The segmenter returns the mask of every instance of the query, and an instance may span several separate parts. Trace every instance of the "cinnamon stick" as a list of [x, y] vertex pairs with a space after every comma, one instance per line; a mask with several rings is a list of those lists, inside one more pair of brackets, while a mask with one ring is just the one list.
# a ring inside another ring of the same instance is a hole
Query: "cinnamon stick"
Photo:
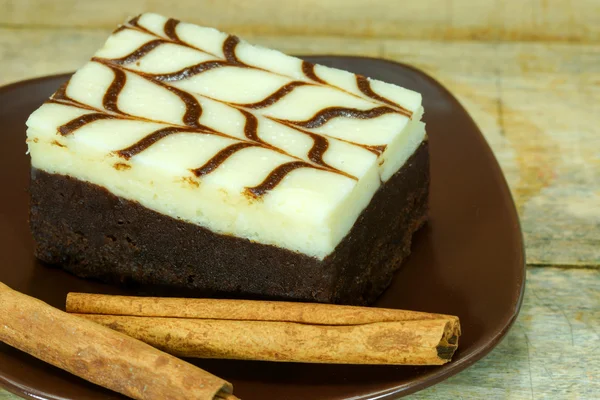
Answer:
[[0, 282], [0, 340], [33, 356], [87, 380], [135, 399], [214, 399], [225, 398], [233, 400], [231, 384], [203, 370], [130, 337], [82, 318], [58, 310], [39, 300], [13, 290]]
[[449, 362], [458, 345], [460, 326], [458, 318], [454, 316], [389, 309], [320, 304], [261, 301], [112, 296], [91, 294], [70, 293], [67, 298], [67, 310], [141, 340], [175, 355], [189, 357], [242, 359], [293, 362], [359, 364], [438, 365]]

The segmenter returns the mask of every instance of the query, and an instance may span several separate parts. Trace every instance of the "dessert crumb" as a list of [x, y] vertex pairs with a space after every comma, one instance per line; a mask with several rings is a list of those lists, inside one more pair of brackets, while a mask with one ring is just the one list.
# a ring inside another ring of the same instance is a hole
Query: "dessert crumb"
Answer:
[[131, 169], [131, 166], [128, 164], [120, 162], [116, 163], [113, 166], [115, 169], [121, 171]]
[[196, 188], [200, 186], [200, 183], [196, 180], [191, 177], [184, 177], [180, 180], [185, 183], [190, 185], [191, 186]]

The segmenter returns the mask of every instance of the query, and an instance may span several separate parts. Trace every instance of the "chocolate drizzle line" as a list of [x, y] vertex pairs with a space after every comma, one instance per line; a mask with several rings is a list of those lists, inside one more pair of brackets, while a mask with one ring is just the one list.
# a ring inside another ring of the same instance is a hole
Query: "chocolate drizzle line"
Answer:
[[244, 128], [244, 133], [247, 138], [257, 143], [266, 144], [258, 135], [258, 120], [254, 115], [247, 111], [239, 109], [246, 121]]
[[204, 72], [209, 71], [213, 69], [218, 68], [230, 65], [225, 61], [216, 60], [218, 61], [207, 61], [187, 67], [175, 72], [163, 74], [146, 74], [150, 77], [158, 81], [165, 82], [174, 82], [186, 79]]
[[202, 130], [179, 127], [167, 127], [155, 131], [140, 140], [134, 144], [124, 149], [116, 151], [116, 154], [126, 159], [129, 159], [145, 150], [160, 140], [170, 135], [178, 133], [190, 133], [211, 134], [225, 137], [229, 136], [218, 134], [211, 130]]
[[306, 61], [302, 61], [302, 70], [305, 76], [313, 81], [326, 85], [328, 85], [327, 82], [326, 82], [317, 76], [314, 70], [315, 66], [314, 64]]
[[153, 36], [157, 36], [156, 34], [144, 27], [140, 25], [139, 24], [139, 19], [140, 19], [142, 15], [139, 15], [131, 19], [127, 24], [131, 26], [125, 26], [125, 28], [129, 28], [132, 27], [140, 31], [148, 34]]
[[103, 104], [104, 108], [108, 110], [119, 114], [123, 114], [119, 109], [117, 104], [119, 95], [125, 85], [126, 81], [126, 74], [121, 70], [117, 68], [111, 67], [111, 69], [115, 76], [112, 82], [108, 88], [103, 98]]
[[92, 113], [86, 114], [74, 119], [63, 125], [58, 128], [59, 133], [64, 136], [71, 134], [76, 130], [80, 128], [85, 125], [98, 120], [109, 119], [114, 119], [118, 118], [110, 114], [96, 113]]
[[310, 85], [306, 82], [300, 81], [293, 81], [284, 85], [279, 89], [275, 92], [259, 102], [242, 104], [235, 104], [235, 105], [247, 108], [254, 109], [259, 109], [271, 106], [290, 93], [297, 87], [308, 85]]
[[327, 165], [323, 159], [323, 155], [329, 146], [329, 141], [324, 137], [320, 135], [312, 134], [311, 137], [313, 140], [313, 145], [308, 153], [309, 159], [315, 163], [322, 166], [331, 168], [333, 168]]
[[302, 121], [280, 120], [289, 124], [309, 129], [319, 128], [334, 118], [341, 117], [357, 119], [369, 119], [376, 118], [382, 115], [392, 113], [396, 113], [396, 111], [389, 107], [385, 106], [381, 106], [367, 110], [363, 110], [351, 108], [339, 107], [329, 107], [321, 110], [308, 120]]
[[181, 41], [176, 32], [176, 28], [180, 21], [172, 18], [169, 18], [165, 24], [164, 27], [164, 32], [167, 37], [172, 40], [177, 42], [181, 42]]
[[226, 147], [218, 152], [217, 154], [210, 159], [202, 166], [198, 168], [192, 170], [196, 177], [200, 177], [210, 173], [216, 169], [230, 157], [239, 151], [249, 147], [256, 147], [259, 145], [253, 143], [243, 142], [239, 142]]
[[360, 75], [356, 75], [357, 86], [361, 92], [372, 99], [389, 105], [398, 109], [398, 112], [410, 118], [412, 117], [412, 112], [408, 110], [396, 103], [384, 97], [379, 95], [372, 90], [369, 80], [364, 76]]
[[223, 47], [223, 53], [225, 58], [231, 65], [242, 66], [248, 66], [242, 62], [236, 57], [235, 50], [240, 41], [239, 37], [230, 34], [224, 42]]
[[[387, 145], [369, 145], [355, 142], [345, 139], [334, 137], [336, 140], [347, 143], [351, 145], [364, 148], [364, 149], [373, 153], [378, 156], [387, 148]], [[314, 139], [313, 135], [316, 137], [322, 137], [326, 139], [327, 135], [321, 135], [305, 130], [298, 126], [294, 125], [288, 121], [274, 118], [272, 117], [265, 117], [271, 120], [279, 123], [304, 134], [309, 136]], [[357, 180], [357, 178], [349, 174], [348, 177]], [[340, 171], [341, 174], [346, 174], [342, 171]]]
[[[368, 97], [379, 102], [382, 102], [396, 108], [399, 113], [411, 118], [412, 114], [410, 111], [405, 109], [399, 105], [377, 94], [371, 89], [370, 84], [366, 77], [360, 75], [356, 75], [357, 85], [362, 93]], [[305, 76], [313, 81], [324, 85], [344, 92], [355, 97], [355, 94], [327, 82], [316, 75], [315, 68], [315, 64], [303, 60], [302, 65], [302, 70]]]
[[161, 39], [157, 39], [148, 42], [144, 44], [137, 49], [131, 53], [121, 58], [111, 59], [111, 63], [121, 65], [132, 63], [137, 61], [159, 46], [165, 43], [169, 43], [166, 41]]
[[200, 117], [202, 113], [202, 109], [197, 99], [192, 95], [184, 91], [175, 88], [171, 86], [161, 85], [165, 88], [178, 96], [185, 103], [186, 109], [185, 113], [183, 117], [183, 122], [188, 126], [193, 127], [200, 128], [202, 127], [198, 122]]
[[247, 187], [244, 192], [253, 197], [260, 197], [277, 186], [289, 173], [299, 168], [307, 168], [320, 169], [308, 163], [303, 161], [294, 161], [279, 165], [266, 177], [262, 183], [254, 187]]

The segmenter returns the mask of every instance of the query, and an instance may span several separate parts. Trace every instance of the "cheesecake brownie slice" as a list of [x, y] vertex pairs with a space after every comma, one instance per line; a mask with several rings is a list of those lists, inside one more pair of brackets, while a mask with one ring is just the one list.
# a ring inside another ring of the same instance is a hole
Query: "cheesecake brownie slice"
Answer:
[[245, 296], [356, 304], [370, 303], [383, 291], [410, 250], [411, 236], [426, 220], [429, 176], [429, 156], [420, 95], [404, 88], [305, 61], [247, 43], [234, 36], [153, 14], [144, 14], [119, 27], [94, 57], [29, 118], [27, 136], [32, 165], [30, 220], [37, 258], [84, 277], [186, 289], [200, 295]]

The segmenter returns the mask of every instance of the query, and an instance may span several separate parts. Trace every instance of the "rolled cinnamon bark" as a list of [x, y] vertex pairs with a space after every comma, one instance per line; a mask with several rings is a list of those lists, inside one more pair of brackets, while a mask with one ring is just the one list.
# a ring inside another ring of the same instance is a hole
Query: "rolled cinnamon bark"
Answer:
[[0, 282], [0, 341], [30, 354], [42, 360], [94, 383], [136, 399], [216, 399], [227, 398], [233, 400], [231, 384], [203, 370], [130, 337], [87, 320], [58, 310], [41, 301], [13, 290]]
[[439, 365], [450, 361], [457, 347], [460, 334], [459, 319], [454, 316], [388, 309], [318, 304], [237, 300], [191, 299], [114, 296], [72, 293], [67, 297], [67, 311], [71, 312], [139, 339], [173, 354], [188, 357], [243, 359], [292, 362], [360, 364]]

